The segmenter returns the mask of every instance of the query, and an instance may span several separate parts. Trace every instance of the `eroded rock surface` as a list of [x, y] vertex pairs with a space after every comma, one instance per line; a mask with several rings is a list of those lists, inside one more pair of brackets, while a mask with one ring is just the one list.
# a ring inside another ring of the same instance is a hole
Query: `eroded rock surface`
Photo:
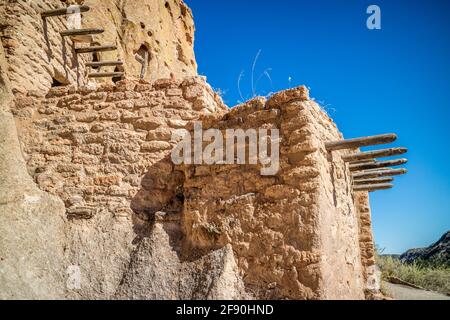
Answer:
[[40, 190], [34, 183], [27, 171], [20, 147], [14, 120], [10, 110], [13, 99], [10, 83], [5, 71], [6, 63], [2, 46], [0, 44], [0, 299], [55, 299], [64, 297], [65, 285], [65, 267], [64, 251], [66, 220], [64, 204], [61, 200]]
[[[108, 72], [117, 71], [124, 72], [127, 77], [140, 78], [143, 64], [145, 67], [144, 80], [151, 80], [174, 77], [180, 78], [197, 75], [197, 67], [193, 50], [194, 34], [194, 26], [192, 12], [181, 0], [147, 0], [143, 1], [127, 0], [93, 0], [79, 1], [37, 0], [29, 1], [9, 0], [0, 2], [0, 14], [1, 20], [0, 37], [5, 49], [9, 75], [14, 93], [31, 93], [35, 95], [44, 95], [54, 85], [75, 83], [81, 85], [90, 82], [111, 82], [111, 78], [88, 79], [87, 74], [95, 72]], [[41, 13], [48, 10], [63, 8], [73, 4], [81, 4], [90, 6], [90, 11], [82, 13], [81, 28], [103, 28], [105, 33], [92, 35], [90, 41], [81, 43], [75, 42], [69, 37], [61, 37], [60, 32], [71, 28], [67, 15], [42, 18]], [[117, 46], [117, 50], [82, 54], [75, 54], [74, 48], [111, 44]], [[85, 67], [85, 63], [91, 61], [110, 61], [119, 60], [125, 64], [118, 66], [106, 66], [94, 69]], [[139, 62], [144, 56], [147, 61]]]
[[246, 292], [234, 256], [232, 246], [226, 246], [201, 256], [184, 256], [181, 249], [182, 235], [179, 224], [169, 221], [158, 221], [152, 228], [149, 235], [140, 242], [137, 249], [132, 255], [129, 267], [125, 274], [115, 297], [122, 299], [244, 299], [251, 297]]

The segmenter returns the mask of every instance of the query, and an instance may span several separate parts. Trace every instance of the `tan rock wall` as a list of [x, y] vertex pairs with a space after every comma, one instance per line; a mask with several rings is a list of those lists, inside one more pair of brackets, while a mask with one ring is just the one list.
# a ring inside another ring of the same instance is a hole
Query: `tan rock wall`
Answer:
[[[341, 135], [332, 121], [309, 96], [305, 87], [280, 92], [269, 99], [256, 98], [227, 112], [219, 98], [201, 78], [193, 77], [182, 81], [163, 79], [153, 82], [124, 80], [114, 85], [52, 88], [45, 98], [17, 95], [13, 110], [29, 172], [42, 190], [55, 194], [64, 201], [68, 218], [67, 260], [82, 269], [82, 289], [67, 294], [72, 298], [172, 298], [219, 297], [228, 291], [234, 293], [227, 297], [241, 297], [307, 299], [363, 298], [367, 279], [366, 258], [361, 233], [361, 219], [353, 202], [349, 173], [341, 159], [341, 153], [328, 153], [323, 145], [327, 141], [340, 139]], [[260, 176], [261, 165], [212, 165], [174, 166], [168, 156], [176, 142], [170, 138], [174, 129], [190, 127], [195, 119], [202, 119], [204, 128], [239, 129], [280, 128], [280, 171], [275, 176]], [[173, 268], [173, 277], [166, 278], [160, 273], [163, 268], [157, 261], [149, 265], [142, 262], [157, 260], [165, 255]], [[160, 286], [140, 286], [151, 279], [168, 285], [163, 291]], [[202, 267], [207, 269], [204, 281], [195, 276]], [[217, 266], [227, 245], [226, 265]], [[206, 291], [205, 281], [218, 288], [215, 292]], [[167, 244], [158, 249], [155, 238]], [[190, 291], [190, 285], [205, 289]], [[228, 274], [222, 280], [217, 274]]]
[[[324, 142], [342, 138], [334, 123], [309, 96], [304, 87], [283, 91], [268, 99], [256, 98], [229, 111], [203, 78], [196, 76], [196, 64], [193, 50], [194, 28], [192, 13], [181, 0], [90, 0], [82, 1], [36, 0], [30, 1], [8, 0], [0, 2], [0, 38], [5, 51], [1, 51], [0, 88], [14, 93], [14, 102], [2, 106], [3, 122], [0, 139], [2, 151], [1, 172], [17, 172], [2, 179], [2, 252], [9, 257], [0, 267], [4, 297], [92, 298], [201, 299], [281, 298], [300, 299], [364, 298], [364, 291], [374, 287], [373, 241], [370, 226], [370, 208], [366, 192], [352, 195], [349, 173], [341, 158], [342, 152], [327, 153]], [[272, 176], [261, 176], [260, 165], [210, 165], [174, 166], [168, 155], [177, 141], [171, 139], [174, 129], [189, 128], [196, 119], [202, 119], [204, 128], [238, 129], [279, 128], [281, 133], [280, 171]], [[90, 5], [91, 11], [83, 13], [82, 28], [105, 28], [104, 34], [93, 36], [91, 45], [116, 44], [118, 50], [96, 54], [75, 55], [73, 42], [58, 33], [67, 28], [66, 16], [41, 19], [40, 12], [75, 3]], [[127, 80], [88, 80], [87, 73], [96, 71], [124, 71]], [[79, 288], [67, 288], [65, 271], [71, 266], [80, 267], [81, 283]], [[84, 63], [94, 60], [123, 60], [124, 66], [87, 70]], [[135, 59], [146, 52], [148, 57], [144, 79], [137, 81], [143, 66]], [[46, 242], [49, 248], [37, 249], [23, 265], [20, 259], [37, 244], [42, 248]], [[14, 116], [20, 142], [20, 149], [10, 113]], [[55, 256], [46, 261], [49, 249]], [[41, 190], [33, 187], [30, 176]]]
[[5, 49], [8, 66], [8, 73], [14, 93], [24, 93], [31, 92], [35, 95], [44, 96], [51, 87], [54, 78], [63, 83], [84, 83], [84, 77], [82, 73], [84, 69], [84, 60], [82, 56], [77, 62], [73, 49], [73, 43], [67, 38], [64, 42], [58, 32], [67, 29], [65, 16], [55, 17], [44, 20], [40, 16], [41, 11], [62, 7], [61, 1], [53, 0], [41, 0], [25, 1], [9, 0], [0, 2], [0, 38]]
[[[101, 43], [116, 43], [119, 47], [117, 51], [101, 53], [99, 56], [100, 60], [114, 60], [118, 58], [125, 62], [124, 71], [128, 77], [139, 77], [141, 70], [141, 64], [135, 59], [135, 55], [143, 45], [149, 52], [148, 68], [144, 80], [155, 80], [161, 78], [169, 78], [172, 73], [177, 77], [193, 76], [197, 74], [197, 66], [193, 49], [195, 28], [191, 10], [180, 0], [146, 0], [142, 1], [130, 0], [87, 0], [83, 3], [92, 7], [91, 11], [84, 15], [83, 24], [87, 27], [101, 27], [105, 28], [105, 33], [95, 36], [95, 41]], [[108, 67], [103, 70], [114, 71], [114, 67]]]
[[280, 171], [274, 176], [260, 176], [260, 165], [191, 165], [185, 167], [183, 227], [186, 235], [186, 246], [202, 250], [209, 250], [231, 244], [248, 291], [260, 298], [288, 298], [292, 299], [349, 298], [362, 299], [364, 287], [358, 240], [358, 221], [349, 185], [349, 173], [338, 155], [334, 158], [325, 150], [324, 142], [339, 139], [341, 135], [334, 124], [315, 102], [311, 101], [305, 88], [300, 87], [276, 94], [268, 100], [258, 98], [234, 108], [220, 120], [212, 122], [206, 126], [219, 129], [236, 128], [279, 128], [281, 136], [280, 156]]
[[[25, 94], [30, 92], [38, 96], [44, 96], [51, 87], [54, 79], [61, 83], [82, 85], [88, 82], [110, 82], [112, 78], [107, 78], [88, 81], [87, 74], [91, 72], [103, 71], [123, 71], [127, 77], [140, 77], [142, 65], [134, 56], [148, 50], [148, 59], [145, 63], [147, 69], [144, 79], [154, 80], [173, 76], [179, 78], [196, 75], [197, 67], [193, 50], [194, 32], [193, 18], [190, 9], [180, 0], [147, 0], [143, 1], [127, 0], [123, 1], [115, 0], [62, 1], [56, 0], [35, 0], [29, 1], [9, 0], [0, 2], [0, 38], [5, 48], [8, 65], [8, 74], [12, 84], [12, 92]], [[52, 9], [62, 8], [74, 3], [89, 5], [91, 10], [82, 14], [82, 28], [104, 28], [104, 34], [93, 35], [91, 43], [73, 43], [69, 37], [62, 38], [58, 32], [67, 29], [67, 16], [51, 17], [42, 20], [41, 12]], [[117, 45], [117, 50], [95, 54], [74, 54], [74, 47], [113, 44]], [[115, 67], [101, 67], [101, 69], [89, 70], [85, 69], [85, 61], [93, 61], [94, 57], [99, 60], [122, 60], [124, 65], [115, 70]]]
[[3, 47], [0, 43], [0, 258], [0, 299], [60, 299], [64, 297], [65, 277], [65, 263], [64, 246], [66, 225], [67, 221], [63, 204], [61, 200], [40, 190], [29, 176], [22, 154], [15, 124], [10, 108], [13, 103], [13, 96], [10, 83], [6, 73], [6, 61]]

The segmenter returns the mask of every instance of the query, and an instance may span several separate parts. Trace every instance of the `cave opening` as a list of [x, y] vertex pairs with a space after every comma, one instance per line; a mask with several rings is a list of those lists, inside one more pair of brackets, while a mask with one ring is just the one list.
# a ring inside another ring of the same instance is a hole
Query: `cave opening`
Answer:
[[151, 56], [148, 47], [145, 45], [143, 43], [135, 53], [135, 58], [141, 65], [141, 69], [139, 77], [142, 79], [145, 77], [149, 63], [151, 59]]
[[[119, 65], [115, 67], [114, 72], [124, 72], [124, 67]], [[119, 77], [112, 77], [112, 81], [115, 83], [121, 80], [122, 80], [123, 77], [121, 76], [117, 76]]]
[[[100, 61], [99, 56], [100, 55], [96, 52], [95, 51], [92, 55], [92, 62], [98, 62]], [[91, 66], [92, 69], [97, 70], [99, 69], [99, 66]]]
[[57, 87], [64, 86], [64, 84], [57, 80], [58, 79], [52, 78], [52, 82], [51, 87]]

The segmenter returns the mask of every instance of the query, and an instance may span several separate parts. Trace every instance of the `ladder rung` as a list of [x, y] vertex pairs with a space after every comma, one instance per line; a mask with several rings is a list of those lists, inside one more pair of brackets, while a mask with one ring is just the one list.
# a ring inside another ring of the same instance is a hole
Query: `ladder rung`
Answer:
[[122, 72], [100, 72], [96, 73], [92, 73], [88, 75], [89, 78], [93, 78], [108, 77], [119, 77], [123, 76], [124, 73]]
[[[45, 18], [46, 17], [60, 16], [61, 15], [71, 14], [76, 13], [69, 7], [65, 8], [57, 9], [45, 11], [41, 13], [41, 16]], [[81, 12], [86, 12], [90, 10], [90, 7], [85, 5], [83, 5], [78, 7], [80, 13]]]
[[61, 35], [64, 36], [78, 36], [82, 35], [99, 34], [104, 32], [104, 29], [98, 28], [92, 28], [88, 29], [81, 29], [65, 30], [60, 32]]
[[87, 61], [86, 66], [90, 67], [105, 66], [110, 66], [123, 65], [123, 61], [96, 61], [94, 62], [88, 62]]
[[76, 48], [75, 51], [77, 54], [84, 53], [96, 52], [105, 51], [109, 51], [116, 50], [117, 48], [117, 46], [113, 45], [105, 45], [101, 46], [94, 46], [88, 47]]

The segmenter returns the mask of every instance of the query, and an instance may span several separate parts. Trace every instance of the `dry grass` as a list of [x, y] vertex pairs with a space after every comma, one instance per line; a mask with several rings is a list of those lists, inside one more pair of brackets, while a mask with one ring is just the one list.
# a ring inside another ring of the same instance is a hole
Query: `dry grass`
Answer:
[[402, 263], [399, 259], [389, 256], [377, 255], [377, 263], [382, 272], [382, 278], [385, 280], [393, 276], [426, 289], [439, 292], [446, 294], [450, 294], [450, 266], [441, 263], [425, 262], [418, 262], [411, 264]]

